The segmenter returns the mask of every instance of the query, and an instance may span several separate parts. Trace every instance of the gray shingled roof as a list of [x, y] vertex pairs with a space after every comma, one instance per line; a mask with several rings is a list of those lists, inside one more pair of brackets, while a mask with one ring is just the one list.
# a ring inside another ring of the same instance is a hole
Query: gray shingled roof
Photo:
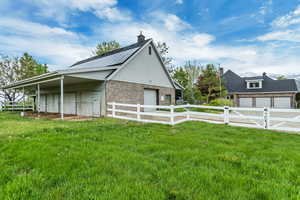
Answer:
[[[248, 93], [273, 92], [297, 92], [298, 90], [296, 82], [294, 79], [279, 80], [275, 80], [271, 78], [266, 75], [265, 76], [249, 77], [241, 77], [230, 70], [228, 70], [223, 76], [224, 83], [226, 88], [229, 93]], [[254, 80], [257, 79], [263, 79], [263, 84], [261, 89], [247, 89], [246, 80]]]
[[118, 65], [122, 64], [127, 60], [136, 52], [142, 47], [149, 41], [152, 39], [148, 39], [141, 42], [138, 42], [128, 46], [110, 51], [101, 55], [91, 57], [80, 61], [75, 63], [70, 67], [73, 68], [86, 67], [86, 63], [91, 63], [97, 62], [98, 67], [105, 67]]

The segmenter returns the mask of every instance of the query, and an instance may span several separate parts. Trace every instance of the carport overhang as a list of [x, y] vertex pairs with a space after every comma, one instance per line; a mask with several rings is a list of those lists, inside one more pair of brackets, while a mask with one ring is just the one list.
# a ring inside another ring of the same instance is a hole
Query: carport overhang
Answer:
[[13, 89], [23, 89], [23, 93], [26, 87], [36, 88], [37, 106], [37, 112], [40, 113], [40, 89], [47, 88], [56, 87], [60, 88], [60, 109], [61, 119], [64, 119], [64, 110], [63, 106], [64, 98], [64, 85], [70, 85], [74, 84], [91, 82], [100, 81], [104, 81], [119, 67], [107, 67], [103, 69], [96, 68], [84, 69], [80, 69], [62, 70], [45, 74], [16, 82], [1, 88], [4, 90]]

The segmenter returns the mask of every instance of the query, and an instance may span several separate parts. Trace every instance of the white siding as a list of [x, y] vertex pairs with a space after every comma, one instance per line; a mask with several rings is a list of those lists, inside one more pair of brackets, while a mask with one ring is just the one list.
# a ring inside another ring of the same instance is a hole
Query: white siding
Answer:
[[[162, 65], [151, 44], [149, 44], [149, 46], [147, 46], [138, 54], [125, 66], [113, 77], [113, 80], [124, 81], [143, 84], [159, 86], [164, 87], [168, 87], [172, 88], [173, 86], [168, 77]], [[149, 56], [148, 49], [150, 45], [152, 49], [152, 52]]]

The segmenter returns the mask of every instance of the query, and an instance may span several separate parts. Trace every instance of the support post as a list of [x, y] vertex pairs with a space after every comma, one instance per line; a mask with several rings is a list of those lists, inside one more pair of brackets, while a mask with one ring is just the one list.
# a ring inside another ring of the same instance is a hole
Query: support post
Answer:
[[37, 84], [37, 107], [38, 117], [40, 117], [40, 84]]
[[140, 121], [141, 119], [141, 117], [140, 113], [141, 109], [139, 108], [141, 108], [140, 104], [137, 104], [137, 120]]
[[3, 108], [4, 106], [4, 111], [6, 111], [6, 90], [4, 90], [4, 105]]
[[190, 104], [187, 104], [187, 112], [186, 110], [187, 115], [186, 116], [189, 121], [190, 119]]
[[25, 88], [23, 86], [23, 112], [25, 112]]
[[266, 108], [265, 106], [263, 114], [264, 125], [264, 129], [269, 129], [270, 123], [270, 115], [269, 108]]
[[112, 105], [112, 117], [115, 118], [115, 102], [113, 102]]
[[60, 108], [61, 120], [65, 119], [64, 118], [64, 76], [61, 76], [60, 83]]
[[228, 125], [229, 123], [229, 108], [230, 107], [226, 106], [224, 108], [224, 124]]
[[174, 125], [174, 105], [171, 105], [170, 108], [170, 112], [171, 116], [170, 117], [170, 121], [171, 125]]

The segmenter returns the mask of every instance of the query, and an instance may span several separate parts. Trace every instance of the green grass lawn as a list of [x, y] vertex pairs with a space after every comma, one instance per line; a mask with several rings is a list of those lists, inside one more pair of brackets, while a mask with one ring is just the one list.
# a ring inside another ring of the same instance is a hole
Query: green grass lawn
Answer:
[[2, 113], [0, 117], [0, 199], [78, 199], [82, 200], [91, 199], [122, 199], [135, 200], [164, 199], [168, 200], [209, 199], [300, 199], [300, 135], [295, 135], [262, 130], [251, 129], [234, 127], [197, 122], [189, 122], [180, 124], [173, 127], [165, 125], [153, 124], [143, 124], [112, 119], [108, 118], [82, 122], [24, 119], [12, 114]]

